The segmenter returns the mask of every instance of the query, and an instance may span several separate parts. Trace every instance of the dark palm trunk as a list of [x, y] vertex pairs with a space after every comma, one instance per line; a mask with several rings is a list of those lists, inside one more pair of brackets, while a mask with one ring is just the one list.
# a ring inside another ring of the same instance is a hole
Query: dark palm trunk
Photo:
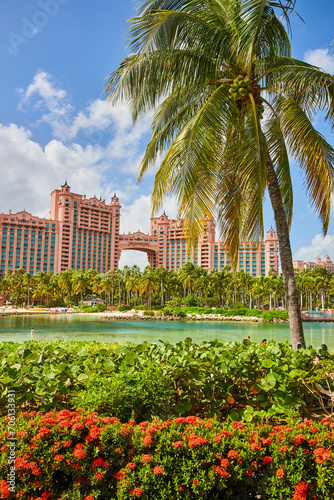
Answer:
[[161, 284], [160, 282], [161, 290], [161, 305], [163, 308], [164, 304], [164, 300], [163, 287], [163, 281], [161, 278]]
[[268, 190], [274, 214], [278, 239], [281, 264], [286, 296], [286, 303], [289, 315], [290, 324], [291, 338], [293, 349], [297, 349], [297, 344], [301, 344], [302, 347], [306, 348], [298, 298], [293, 265], [291, 248], [290, 244], [289, 231], [283, 205], [277, 177], [271, 160], [268, 156], [267, 167], [267, 180]]

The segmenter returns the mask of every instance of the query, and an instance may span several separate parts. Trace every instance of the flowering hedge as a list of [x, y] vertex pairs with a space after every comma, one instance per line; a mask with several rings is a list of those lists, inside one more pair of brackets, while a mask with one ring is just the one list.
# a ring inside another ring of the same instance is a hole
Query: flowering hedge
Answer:
[[158, 420], [136, 424], [132, 420], [122, 425], [116, 417], [102, 417], [79, 409], [74, 411], [18, 413], [16, 423], [16, 459], [14, 492], [10, 492], [6, 479], [10, 471], [10, 457], [8, 424], [7, 416], [0, 421], [0, 491], [2, 498], [16, 498], [24, 500], [106, 500], [117, 499], [128, 500], [138, 498], [146, 500], [178, 498], [182, 499], [247, 498], [309, 500], [328, 500], [334, 498], [334, 473], [333, 452], [334, 420], [326, 417], [319, 424], [308, 420], [300, 424], [275, 426], [246, 424], [235, 422], [222, 424], [214, 419], [203, 419], [196, 417], [180, 417], [164, 421]]

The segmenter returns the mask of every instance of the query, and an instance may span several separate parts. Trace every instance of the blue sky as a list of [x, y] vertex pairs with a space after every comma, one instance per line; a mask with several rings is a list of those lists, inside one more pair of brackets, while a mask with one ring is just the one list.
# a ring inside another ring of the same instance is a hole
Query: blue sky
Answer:
[[[143, 118], [133, 128], [127, 108], [123, 106], [111, 107], [103, 97], [104, 79], [115, 69], [126, 54], [126, 21], [133, 13], [133, 1], [81, 0], [3, 0], [1, 4], [0, 27], [0, 61], [2, 69], [0, 84], [0, 212], [26, 210], [32, 214], [48, 217], [51, 191], [61, 185], [66, 177], [73, 192], [99, 196], [109, 201], [111, 195], [116, 191], [122, 205], [121, 231], [149, 230], [150, 196], [154, 175], [154, 170], [137, 186], [136, 181], [140, 163], [149, 135], [150, 118]], [[334, 0], [297, 0], [297, 10], [306, 23], [292, 16], [293, 37], [292, 42], [294, 57], [306, 60], [334, 74], [334, 56], [331, 45], [334, 34]], [[313, 213], [303, 189], [303, 184], [297, 167], [292, 165], [294, 188], [294, 211], [291, 239], [294, 258], [310, 260], [328, 253], [334, 261], [334, 218], [330, 224], [328, 235], [322, 239], [320, 222]], [[145, 253], [123, 252], [120, 265], [147, 264]], [[274, 222], [270, 202], [265, 202], [265, 222], [268, 229]], [[318, 117], [317, 126], [333, 145], [333, 135]], [[165, 207], [167, 215], [176, 216], [175, 201], [168, 200]]]

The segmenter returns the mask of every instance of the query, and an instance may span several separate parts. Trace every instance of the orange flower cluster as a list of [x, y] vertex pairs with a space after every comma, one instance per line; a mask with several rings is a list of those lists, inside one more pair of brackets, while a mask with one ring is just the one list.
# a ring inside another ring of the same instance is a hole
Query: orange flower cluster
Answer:
[[137, 487], [129, 491], [129, 494], [132, 495], [137, 496], [135, 497], [140, 497], [143, 491], [141, 488]]
[[200, 446], [205, 445], [210, 443], [210, 440], [207, 438], [203, 436], [198, 436], [197, 434], [193, 433], [186, 438], [188, 443], [188, 446], [191, 448], [198, 446]]
[[[45, 413], [37, 412], [26, 413], [25, 421], [19, 414], [17, 435], [22, 434], [16, 464], [18, 487], [17, 500], [40, 499], [60, 500], [51, 487], [52, 477], [73, 477], [72, 492], [90, 500], [96, 492], [112, 487], [120, 498], [147, 497], [157, 484], [162, 492], [173, 487], [176, 499], [183, 491], [185, 497], [200, 498], [213, 491], [217, 494], [240, 485], [250, 485], [249, 476], [254, 476], [254, 472], [266, 466], [266, 489], [272, 484], [276, 487], [284, 480], [284, 488], [291, 488], [288, 497], [294, 500], [305, 500], [310, 497], [311, 484], [315, 477], [308, 466], [307, 481], [302, 474], [298, 485], [292, 484], [291, 460], [298, 465], [314, 463], [323, 464], [319, 471], [323, 474], [333, 466], [332, 442], [334, 433], [330, 431], [334, 422], [331, 418], [316, 425], [308, 420], [292, 427], [284, 425], [272, 427], [265, 425], [256, 426], [240, 423], [222, 424], [212, 419], [207, 420], [196, 417], [182, 417], [165, 421], [143, 422], [138, 425], [133, 421], [123, 424], [111, 417], [100, 417], [95, 413], [63, 411]], [[0, 428], [0, 448], [5, 459], [9, 453], [5, 425]], [[7, 483], [3, 479], [0, 483], [1, 498], [9, 498]], [[0, 478], [6, 477], [5, 460], [0, 458]], [[312, 493], [318, 491], [315, 483]], [[194, 470], [193, 475], [189, 477], [189, 470]], [[67, 497], [70, 490], [66, 490]]]
[[315, 460], [319, 464], [324, 462], [324, 460], [328, 460], [329, 459], [331, 454], [331, 450], [327, 448], [327, 449], [321, 447], [314, 450]]
[[6, 499], [9, 497], [10, 493], [10, 491], [8, 483], [4, 480], [0, 480], [0, 490], [1, 498]]
[[301, 481], [296, 485], [294, 494], [292, 500], [306, 500], [307, 498], [307, 492], [311, 490], [312, 488], [311, 484], [308, 484], [303, 481]]

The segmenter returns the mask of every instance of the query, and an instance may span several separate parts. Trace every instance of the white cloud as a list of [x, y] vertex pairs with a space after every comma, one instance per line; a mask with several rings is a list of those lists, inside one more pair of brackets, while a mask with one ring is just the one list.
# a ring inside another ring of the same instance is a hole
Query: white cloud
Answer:
[[104, 159], [109, 162], [110, 167], [116, 166], [118, 170], [138, 177], [140, 164], [144, 153], [143, 142], [147, 144], [151, 119], [149, 115], [140, 119], [133, 125], [130, 111], [128, 105], [122, 104], [112, 106], [109, 102], [99, 99], [93, 101], [84, 109], [74, 114], [74, 109], [69, 103], [69, 97], [66, 91], [56, 86], [52, 80], [51, 75], [43, 71], [39, 71], [35, 76], [32, 83], [24, 90], [20, 90], [21, 98], [18, 109], [27, 110], [29, 105], [41, 111], [41, 117], [36, 124], [46, 123], [50, 125], [54, 137], [66, 143], [76, 138], [80, 133], [80, 143], [85, 146], [93, 146], [97, 149], [104, 148]]
[[112, 124], [114, 124], [116, 128], [121, 130], [126, 129], [132, 126], [132, 121], [129, 109], [126, 105], [122, 105], [112, 106], [109, 102], [98, 99], [89, 104], [85, 111], [79, 112], [75, 117], [71, 126], [67, 129], [65, 129], [66, 135], [71, 138], [75, 137], [79, 131], [83, 129], [88, 131], [96, 129], [104, 129], [108, 127]]
[[334, 246], [334, 235], [327, 235], [324, 237], [320, 234], [316, 234], [312, 240], [309, 246], [302, 247], [297, 250], [294, 254], [294, 260], [302, 260], [305, 262], [314, 262], [315, 258], [319, 255], [322, 259], [327, 253], [334, 261], [334, 254], [333, 250]]
[[[152, 212], [151, 199], [151, 195], [141, 195], [140, 197], [135, 199], [130, 205], [125, 205], [122, 207], [121, 216], [120, 232], [125, 233], [138, 231], [139, 230], [144, 233], [148, 234], [150, 229], [150, 220]], [[177, 213], [177, 205], [174, 198], [168, 198], [164, 204], [158, 215], [161, 215], [164, 211], [170, 218], [175, 218]]]
[[142, 271], [145, 267], [149, 265], [148, 258], [146, 252], [135, 251], [131, 250], [126, 250], [122, 251], [121, 256], [119, 262], [119, 269], [123, 269], [126, 266], [131, 267], [135, 265], [139, 266]]
[[316, 49], [314, 50], [309, 50], [304, 54], [304, 58], [306, 62], [322, 69], [327, 73], [334, 74], [334, 54], [330, 54], [328, 49]]
[[134, 200], [132, 204], [123, 206], [121, 212], [121, 216], [120, 231], [123, 233], [134, 232], [139, 230], [145, 233], [149, 233], [149, 225], [151, 213], [151, 197], [149, 196], [141, 195], [140, 197]]
[[65, 146], [61, 142], [53, 140], [46, 145], [44, 149], [37, 143], [32, 140], [30, 131], [14, 124], [6, 126], [0, 124], [0, 176], [3, 180], [0, 185], [1, 211], [6, 212], [11, 209], [13, 213], [25, 209], [34, 215], [49, 217], [50, 194], [53, 189], [60, 187], [66, 177], [74, 192], [85, 193], [89, 196], [95, 195], [110, 196], [111, 187], [104, 183], [104, 172], [107, 167], [103, 160], [103, 152], [91, 146], [84, 148], [76, 144]]
[[20, 89], [21, 99], [19, 105], [19, 109], [22, 109], [31, 102], [33, 97], [38, 97], [34, 104], [35, 108], [42, 108], [44, 107], [54, 115], [59, 116], [65, 115], [73, 109], [71, 105], [67, 102], [68, 98], [66, 91], [55, 87], [51, 80], [51, 75], [43, 71], [39, 71], [34, 77], [32, 83], [28, 86], [26, 90]]

